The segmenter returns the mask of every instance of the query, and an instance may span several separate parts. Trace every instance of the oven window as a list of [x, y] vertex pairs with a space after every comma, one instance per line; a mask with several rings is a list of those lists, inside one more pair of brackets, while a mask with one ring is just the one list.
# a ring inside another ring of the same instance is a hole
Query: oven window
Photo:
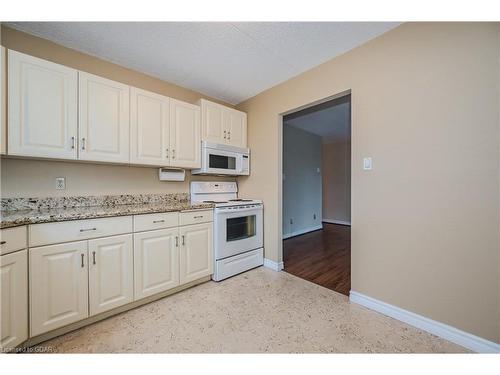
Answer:
[[256, 215], [247, 216], [227, 219], [226, 223], [227, 227], [227, 236], [226, 241], [228, 242], [240, 240], [248, 238], [255, 236], [256, 226]]
[[225, 156], [221, 155], [213, 154], [209, 154], [209, 168], [227, 169], [234, 170], [236, 169], [236, 157]]

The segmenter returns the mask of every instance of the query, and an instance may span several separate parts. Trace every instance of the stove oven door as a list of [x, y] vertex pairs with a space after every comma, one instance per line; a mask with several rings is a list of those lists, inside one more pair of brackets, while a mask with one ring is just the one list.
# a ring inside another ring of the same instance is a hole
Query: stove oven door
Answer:
[[250, 207], [245, 206], [217, 208], [215, 211], [215, 247], [215, 259], [220, 260], [241, 253], [260, 248], [263, 246], [263, 209], [261, 205]]

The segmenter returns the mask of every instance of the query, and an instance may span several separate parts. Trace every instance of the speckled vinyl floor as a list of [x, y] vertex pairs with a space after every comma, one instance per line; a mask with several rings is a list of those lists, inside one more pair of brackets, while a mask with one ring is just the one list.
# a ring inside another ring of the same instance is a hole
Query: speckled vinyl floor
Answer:
[[421, 353], [434, 352], [465, 352], [461, 347], [397, 321], [349, 302], [347, 297], [284, 272], [277, 272], [261, 267], [219, 283], [209, 282], [124, 313], [40, 344], [42, 346], [51, 346], [56, 352], [69, 353], [205, 353], [259, 353], [263, 352], [286, 353], [349, 353], [372, 352], [390, 353], [399, 352]]

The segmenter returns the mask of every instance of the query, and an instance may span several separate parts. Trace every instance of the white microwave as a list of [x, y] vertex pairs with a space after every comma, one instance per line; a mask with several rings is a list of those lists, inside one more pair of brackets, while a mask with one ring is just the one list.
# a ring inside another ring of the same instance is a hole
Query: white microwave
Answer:
[[227, 145], [214, 143], [203, 141], [201, 157], [202, 167], [199, 169], [193, 169], [191, 173], [194, 174], [217, 175], [249, 175], [250, 165], [250, 150], [247, 148], [243, 148]]

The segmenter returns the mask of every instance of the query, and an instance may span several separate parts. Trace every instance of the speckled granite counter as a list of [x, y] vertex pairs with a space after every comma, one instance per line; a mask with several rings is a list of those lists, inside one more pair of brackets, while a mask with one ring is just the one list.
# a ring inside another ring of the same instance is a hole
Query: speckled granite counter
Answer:
[[213, 208], [214, 204], [191, 204], [187, 194], [152, 194], [148, 195], [130, 195], [91, 197], [32, 198], [2, 199], [2, 209], [0, 213], [0, 228], [6, 228], [29, 224], [109, 217], [191, 210]]

